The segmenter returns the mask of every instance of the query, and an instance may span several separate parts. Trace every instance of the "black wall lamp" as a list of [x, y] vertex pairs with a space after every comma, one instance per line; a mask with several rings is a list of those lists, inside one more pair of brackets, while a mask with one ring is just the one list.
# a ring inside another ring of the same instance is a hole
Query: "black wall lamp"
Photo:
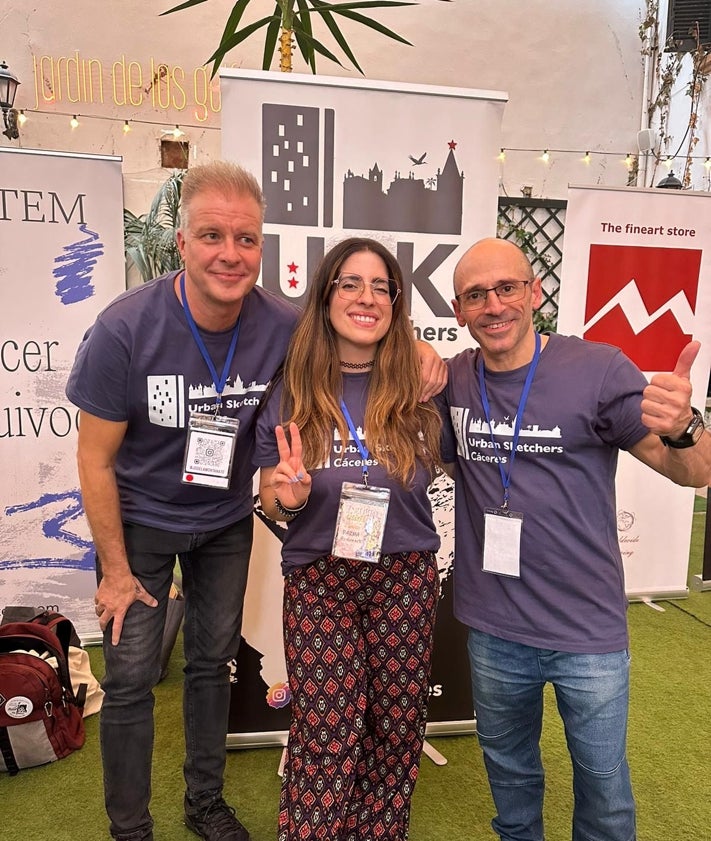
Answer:
[[19, 131], [17, 127], [16, 113], [14, 112], [13, 107], [17, 88], [20, 83], [17, 78], [9, 69], [4, 60], [0, 64], [0, 107], [2, 110], [5, 129], [2, 133], [11, 140], [19, 138]]
[[682, 183], [675, 175], [673, 171], [670, 171], [668, 175], [659, 182], [656, 186], [657, 188], [682, 190], [683, 186]]

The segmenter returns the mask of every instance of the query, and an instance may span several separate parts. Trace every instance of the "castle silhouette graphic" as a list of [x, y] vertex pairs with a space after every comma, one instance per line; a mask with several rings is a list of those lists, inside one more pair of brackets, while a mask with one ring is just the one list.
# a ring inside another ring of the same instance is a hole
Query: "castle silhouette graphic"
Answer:
[[345, 228], [448, 234], [461, 234], [464, 174], [457, 167], [454, 151], [450, 149], [443, 169], [430, 179], [415, 178], [411, 171], [405, 178], [397, 171], [387, 190], [383, 190], [383, 173], [376, 162], [369, 172], [367, 177], [356, 175], [349, 169], [345, 176], [343, 190], [343, 223]]
[[[262, 184], [267, 205], [265, 223], [333, 227], [336, 222], [334, 215], [336, 149], [336, 113], [334, 109], [266, 103], [262, 106]], [[458, 235], [462, 233], [462, 218], [464, 173], [458, 169], [452, 140], [443, 168], [430, 177], [417, 179], [411, 171], [405, 177], [397, 170], [388, 186], [384, 186], [384, 174], [377, 160], [366, 176], [356, 174], [350, 167], [343, 176], [343, 211], [342, 228]]]

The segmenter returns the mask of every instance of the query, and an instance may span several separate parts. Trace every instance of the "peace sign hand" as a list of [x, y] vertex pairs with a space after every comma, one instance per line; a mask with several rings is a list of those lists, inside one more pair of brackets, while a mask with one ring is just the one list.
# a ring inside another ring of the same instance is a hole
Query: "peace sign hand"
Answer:
[[283, 506], [287, 508], [298, 508], [306, 502], [310, 494], [311, 488], [311, 477], [305, 468], [302, 459], [302, 446], [299, 429], [295, 423], [289, 423], [289, 430], [290, 444], [287, 438], [284, 428], [278, 424], [275, 428], [275, 432], [280, 460], [273, 472], [271, 478], [271, 483], [277, 497]]

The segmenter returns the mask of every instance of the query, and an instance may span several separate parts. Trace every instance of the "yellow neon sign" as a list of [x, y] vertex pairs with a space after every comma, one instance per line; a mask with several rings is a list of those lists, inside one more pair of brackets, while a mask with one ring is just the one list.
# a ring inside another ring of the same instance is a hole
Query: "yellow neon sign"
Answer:
[[192, 108], [192, 116], [199, 122], [206, 122], [211, 114], [219, 113], [221, 106], [219, 79], [210, 80], [207, 69], [201, 65], [190, 72], [180, 66], [157, 61], [151, 56], [146, 64], [122, 56], [109, 65], [98, 59], [81, 57], [78, 50], [71, 56], [33, 56], [35, 110], [41, 110], [43, 104], [53, 105], [86, 103], [91, 104], [111, 101], [115, 106], [136, 108], [146, 106], [162, 110], [181, 111]]

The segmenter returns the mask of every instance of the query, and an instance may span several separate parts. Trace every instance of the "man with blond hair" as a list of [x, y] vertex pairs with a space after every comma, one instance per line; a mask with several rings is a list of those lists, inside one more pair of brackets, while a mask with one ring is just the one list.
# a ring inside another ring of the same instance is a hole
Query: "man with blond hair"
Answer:
[[112, 836], [119, 841], [144, 841], [153, 839], [150, 805], [154, 688], [159, 679], [162, 633], [176, 556], [181, 567], [185, 602], [185, 824], [202, 838], [212, 841], [248, 841], [249, 835], [222, 796], [230, 695], [228, 663], [237, 653], [252, 539], [254, 418], [264, 389], [282, 361], [299, 309], [256, 285], [262, 261], [264, 200], [255, 177], [235, 164], [217, 162], [190, 169], [183, 182], [181, 226], [176, 239], [185, 267], [122, 294], [101, 313], [81, 344], [67, 387], [68, 397], [81, 409], [78, 460], [83, 502], [96, 547], [99, 584], [94, 602], [104, 638], [106, 669], [101, 726], [106, 805]]

